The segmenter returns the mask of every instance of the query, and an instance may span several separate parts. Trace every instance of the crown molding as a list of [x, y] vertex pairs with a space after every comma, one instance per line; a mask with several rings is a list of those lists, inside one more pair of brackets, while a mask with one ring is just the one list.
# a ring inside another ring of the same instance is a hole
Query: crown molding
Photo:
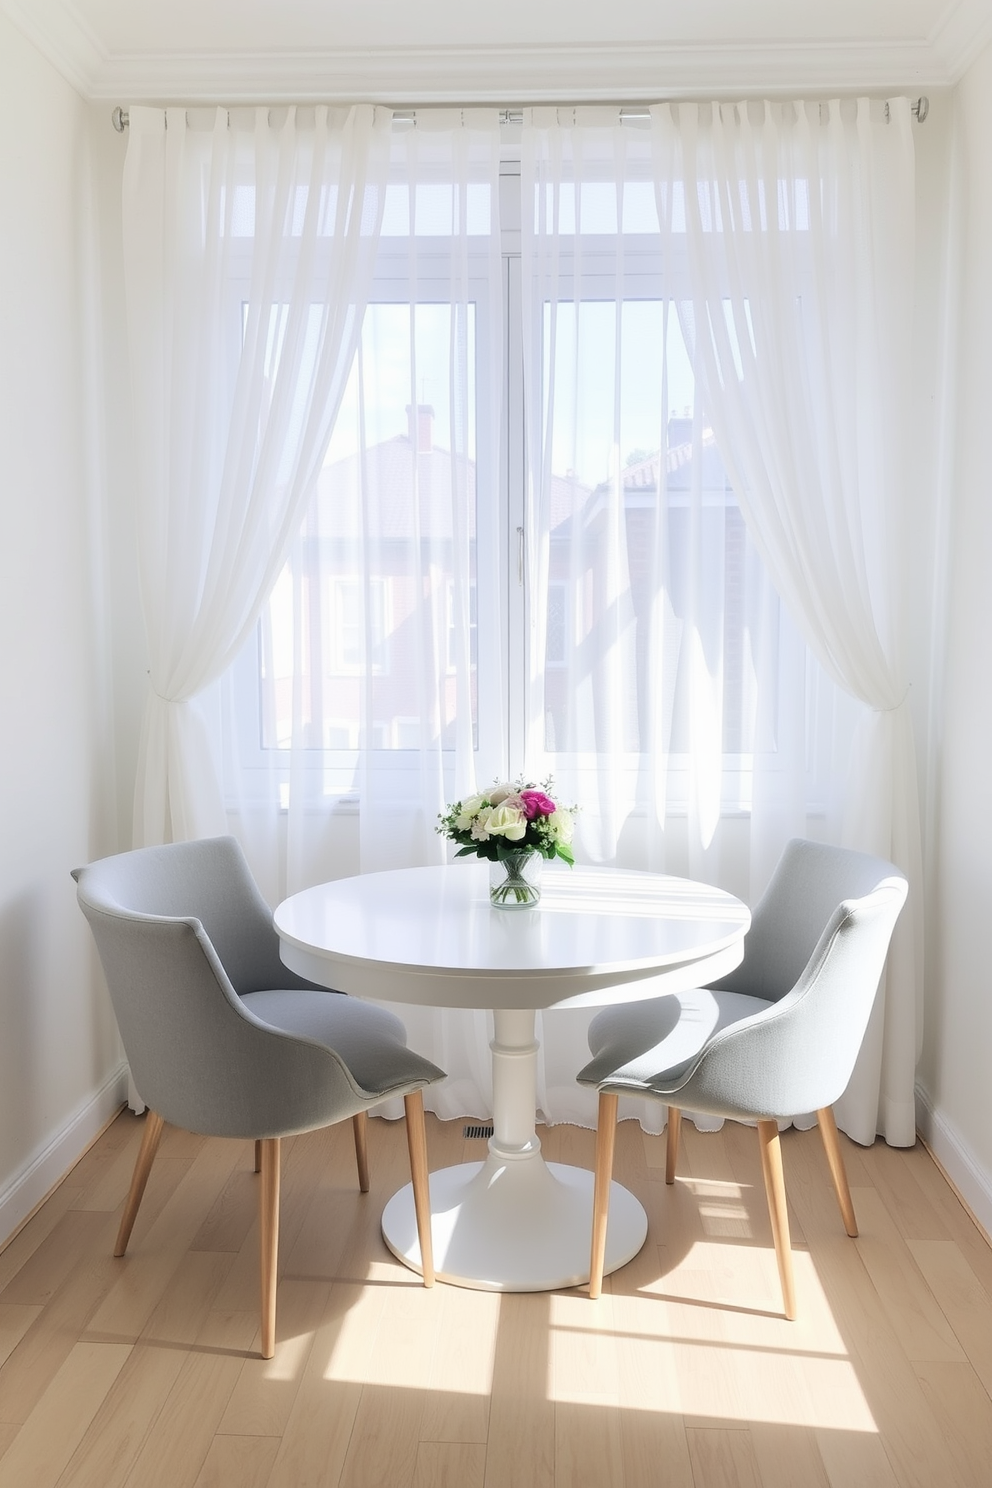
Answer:
[[468, 99], [505, 105], [576, 100], [639, 101], [667, 96], [769, 95], [947, 87], [954, 84], [992, 37], [990, 0], [951, 0], [929, 36], [915, 40], [880, 39], [822, 43], [745, 41], [621, 44], [387, 47], [298, 52], [112, 53], [88, 27], [70, 0], [0, 0], [0, 9], [87, 100], [117, 103], [164, 102], [284, 102], [315, 99], [401, 103], [460, 103]]
[[987, 0], [950, 0], [948, 7], [928, 38], [928, 44], [947, 70], [949, 82], [957, 82], [992, 40], [992, 7]]
[[944, 86], [949, 82], [946, 70], [925, 43], [881, 46], [858, 43], [824, 46], [743, 42], [719, 45], [602, 45], [427, 48], [385, 48], [327, 53], [109, 57], [90, 80], [88, 97], [110, 101], [275, 102], [309, 99], [455, 104], [470, 99], [504, 104], [581, 99], [627, 101], [668, 95], [693, 96], [721, 93], [772, 93]]
[[91, 98], [93, 83], [107, 62], [107, 54], [96, 36], [68, 0], [0, 0], [0, 11], [84, 98]]

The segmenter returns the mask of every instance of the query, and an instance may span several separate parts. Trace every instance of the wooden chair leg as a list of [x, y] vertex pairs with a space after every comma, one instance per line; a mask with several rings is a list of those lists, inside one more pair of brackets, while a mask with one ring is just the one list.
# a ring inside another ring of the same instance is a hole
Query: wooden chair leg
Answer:
[[254, 1170], [255, 1174], [260, 1174], [262, 1165], [262, 1145], [261, 1140], [256, 1139], [254, 1143]]
[[276, 1137], [261, 1140], [261, 1180], [259, 1193], [260, 1215], [261, 1336], [261, 1356], [267, 1359], [273, 1357], [275, 1349], [279, 1219], [281, 1138]]
[[160, 1141], [164, 1125], [163, 1118], [149, 1108], [145, 1120], [144, 1130], [114, 1248], [115, 1257], [122, 1257], [125, 1253], [150, 1172]]
[[679, 1108], [669, 1106], [668, 1115], [665, 1182], [669, 1185], [674, 1184], [677, 1169], [682, 1113]]
[[596, 1300], [601, 1295], [605, 1262], [610, 1190], [615, 1143], [618, 1097], [616, 1093], [600, 1092], [598, 1109], [590, 1266], [589, 1297]]
[[404, 1097], [408, 1146], [414, 1201], [422, 1263], [422, 1274], [425, 1287], [433, 1287], [435, 1280], [432, 1239], [428, 1160], [422, 1092], [418, 1090]]
[[777, 1121], [761, 1119], [758, 1123], [762, 1168], [783, 1296], [785, 1316], [790, 1320], [797, 1318], [791, 1247], [780, 1139]]
[[832, 1108], [828, 1107], [817, 1111], [818, 1123], [846, 1232], [851, 1239], [858, 1237], [858, 1228]]
[[370, 1178], [368, 1156], [368, 1118], [366, 1112], [359, 1112], [353, 1118], [353, 1129], [360, 1189], [361, 1193], [368, 1193], [370, 1189]]

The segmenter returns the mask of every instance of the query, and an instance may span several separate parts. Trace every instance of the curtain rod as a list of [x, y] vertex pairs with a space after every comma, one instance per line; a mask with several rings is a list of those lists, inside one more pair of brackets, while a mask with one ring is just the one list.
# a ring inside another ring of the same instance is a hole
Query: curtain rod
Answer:
[[[650, 118], [647, 106], [621, 107], [619, 111], [620, 121], [642, 121]], [[111, 121], [117, 133], [123, 133], [129, 124], [129, 111], [117, 105], [111, 113]], [[911, 106], [911, 112], [920, 124], [925, 123], [929, 110], [929, 98], [921, 95]], [[499, 109], [500, 123], [507, 125], [520, 125], [523, 120], [523, 109]], [[394, 122], [404, 125], [416, 124], [416, 109], [394, 111]], [[590, 105], [579, 104], [575, 105], [558, 105], [564, 107], [602, 106], [595, 104]], [[888, 103], [886, 103], [886, 117], [888, 117]], [[459, 107], [453, 104], [452, 109]]]

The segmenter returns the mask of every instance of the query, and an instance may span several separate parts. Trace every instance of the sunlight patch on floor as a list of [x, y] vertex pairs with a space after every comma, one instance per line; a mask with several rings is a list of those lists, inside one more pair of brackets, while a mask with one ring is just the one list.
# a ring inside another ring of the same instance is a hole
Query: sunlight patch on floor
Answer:
[[596, 1404], [679, 1413], [695, 1419], [748, 1422], [876, 1434], [877, 1427], [808, 1253], [795, 1252], [794, 1260], [801, 1310], [799, 1320], [789, 1323], [781, 1316], [774, 1253], [760, 1247], [742, 1247], [718, 1276], [713, 1263], [719, 1250], [704, 1243], [695, 1247], [678, 1267], [630, 1295], [606, 1295], [593, 1305], [581, 1293], [553, 1297], [547, 1382], [548, 1398], [561, 1403]]

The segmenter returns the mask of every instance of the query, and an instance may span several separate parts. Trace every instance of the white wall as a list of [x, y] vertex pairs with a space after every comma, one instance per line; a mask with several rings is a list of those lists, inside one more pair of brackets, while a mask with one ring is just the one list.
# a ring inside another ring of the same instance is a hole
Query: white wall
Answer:
[[953, 399], [950, 559], [943, 703], [936, 712], [936, 809], [932, 939], [923, 1059], [920, 1067], [921, 1127], [987, 1229], [992, 1229], [992, 874], [992, 460], [992, 50], [988, 48], [958, 85], [954, 171], [959, 238], [951, 275], [956, 297], [950, 308], [958, 327]]
[[4, 18], [0, 19], [0, 654], [0, 1243], [78, 1154], [121, 1097], [121, 1053], [113, 1018], [95, 966], [88, 928], [75, 903], [70, 868], [114, 847], [111, 712], [104, 655], [100, 506], [100, 452], [86, 432], [96, 427], [92, 345], [100, 317], [93, 279], [92, 196], [89, 188], [88, 111], [76, 94]]

